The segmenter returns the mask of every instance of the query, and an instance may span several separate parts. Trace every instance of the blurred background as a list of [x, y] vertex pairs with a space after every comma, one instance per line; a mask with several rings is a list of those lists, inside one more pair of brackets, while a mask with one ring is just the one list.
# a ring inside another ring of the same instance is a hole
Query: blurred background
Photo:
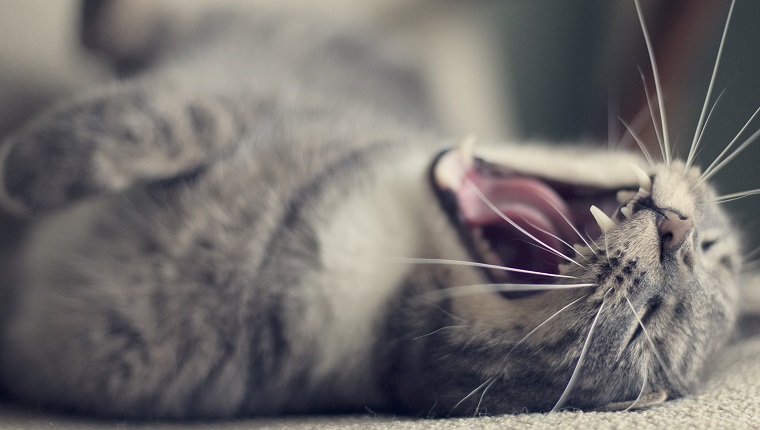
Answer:
[[[252, 7], [305, 9], [390, 27], [395, 31], [407, 33], [418, 49], [440, 116], [453, 136], [475, 133], [485, 140], [535, 139], [560, 142], [595, 141], [615, 147], [625, 131], [617, 116], [631, 123], [647, 102], [638, 67], [645, 73], [647, 85], [653, 89], [651, 70], [633, 0], [367, 0], [360, 2], [349, 0], [167, 0], [160, 2], [180, 18], [200, 14], [210, 5], [231, 4]], [[0, 136], [5, 135], [43, 107], [56, 100], [114, 78], [107, 64], [81, 48], [78, 28], [82, 6], [76, 1], [3, 0], [0, 6]], [[671, 137], [683, 157], [687, 151], [701, 110], [729, 6], [730, 0], [641, 0], [658, 59], [667, 105]], [[760, 25], [760, 1], [737, 0], [712, 100], [725, 90], [705, 132], [699, 160], [704, 167], [723, 149], [760, 105]], [[716, 177], [721, 193], [760, 188], [760, 141]], [[760, 195], [725, 204], [752, 235], [752, 242], [760, 245]], [[651, 122], [641, 122], [637, 128], [653, 152], [658, 152]], [[153, 0], [124, 0], [123, 13], [137, 13]], [[757, 120], [744, 136], [760, 128]]]

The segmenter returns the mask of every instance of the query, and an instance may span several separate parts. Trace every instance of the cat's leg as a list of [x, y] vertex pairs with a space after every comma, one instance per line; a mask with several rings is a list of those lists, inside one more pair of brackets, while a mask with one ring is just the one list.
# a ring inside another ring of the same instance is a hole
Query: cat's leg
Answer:
[[19, 215], [56, 208], [88, 195], [117, 192], [137, 183], [171, 178], [197, 171], [237, 143], [243, 126], [239, 102], [232, 99], [178, 87], [169, 82], [158, 85], [137, 80], [121, 84], [82, 99], [63, 104], [41, 115], [37, 119], [6, 139], [0, 147], [0, 201], [6, 208]]

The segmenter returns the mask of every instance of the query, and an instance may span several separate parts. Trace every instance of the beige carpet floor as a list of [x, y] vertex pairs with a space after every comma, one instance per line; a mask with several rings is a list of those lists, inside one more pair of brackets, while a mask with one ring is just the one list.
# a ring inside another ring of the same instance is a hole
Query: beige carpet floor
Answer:
[[705, 390], [702, 394], [674, 401], [642, 411], [626, 412], [570, 412], [456, 419], [416, 419], [377, 415], [298, 417], [251, 419], [217, 422], [185, 423], [139, 423], [116, 421], [99, 421], [78, 417], [50, 415], [12, 405], [0, 405], [0, 430], [21, 429], [184, 429], [214, 428], [224, 430], [263, 429], [422, 429], [500, 429], [523, 428], [584, 429], [608, 428], [641, 430], [650, 428], [667, 429], [694, 428], [717, 429], [743, 429], [760, 428], [760, 336], [751, 336], [727, 348]]

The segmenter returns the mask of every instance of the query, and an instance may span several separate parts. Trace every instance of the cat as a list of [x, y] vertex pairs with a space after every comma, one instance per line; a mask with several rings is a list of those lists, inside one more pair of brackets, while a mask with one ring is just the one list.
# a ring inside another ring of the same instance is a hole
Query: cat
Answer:
[[[391, 47], [393, 42], [366, 29], [350, 31], [300, 15], [263, 16], [222, 12], [210, 15], [191, 32], [166, 23], [138, 36], [151, 42], [122, 52], [117, 65], [134, 75], [51, 108], [4, 141], [0, 161], [0, 199], [5, 208], [34, 222], [17, 254], [0, 343], [0, 381], [13, 398], [66, 411], [120, 418], [221, 418], [238, 416], [373, 410], [416, 415], [441, 416], [535, 412], [568, 408], [617, 410], [652, 405], [697, 391], [710, 362], [728, 339], [736, 322], [741, 253], [739, 233], [719, 205], [716, 193], [693, 163], [672, 160], [665, 142], [663, 161], [648, 165], [636, 154], [585, 147], [552, 147], [535, 144], [490, 145], [449, 138], [439, 131], [414, 64]], [[110, 2], [87, 2], [85, 25], [111, 28], [99, 22]]]

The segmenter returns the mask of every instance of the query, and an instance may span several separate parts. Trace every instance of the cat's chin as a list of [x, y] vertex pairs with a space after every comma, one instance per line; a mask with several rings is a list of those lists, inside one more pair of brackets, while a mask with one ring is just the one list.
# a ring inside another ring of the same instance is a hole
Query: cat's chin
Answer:
[[[582, 237], [598, 238], [602, 233], [599, 221], [590, 209], [594, 205], [604, 213], [611, 214], [635, 194], [639, 187], [635, 180], [628, 185], [605, 187], [596, 185], [582, 177], [551, 177], [541, 172], [535, 172], [483, 156], [474, 156], [472, 142], [464, 142], [459, 148], [442, 153], [433, 164], [431, 171], [431, 181], [441, 204], [458, 231], [465, 245], [478, 262], [500, 267], [484, 268], [489, 279], [496, 283], [530, 284], [546, 278], [543, 274], [562, 275], [564, 265], [573, 263], [570, 257], [581, 247], [588, 247], [588, 241]], [[508, 298], [524, 297], [527, 292], [504, 292]], [[501, 270], [505, 267], [515, 270]]]

